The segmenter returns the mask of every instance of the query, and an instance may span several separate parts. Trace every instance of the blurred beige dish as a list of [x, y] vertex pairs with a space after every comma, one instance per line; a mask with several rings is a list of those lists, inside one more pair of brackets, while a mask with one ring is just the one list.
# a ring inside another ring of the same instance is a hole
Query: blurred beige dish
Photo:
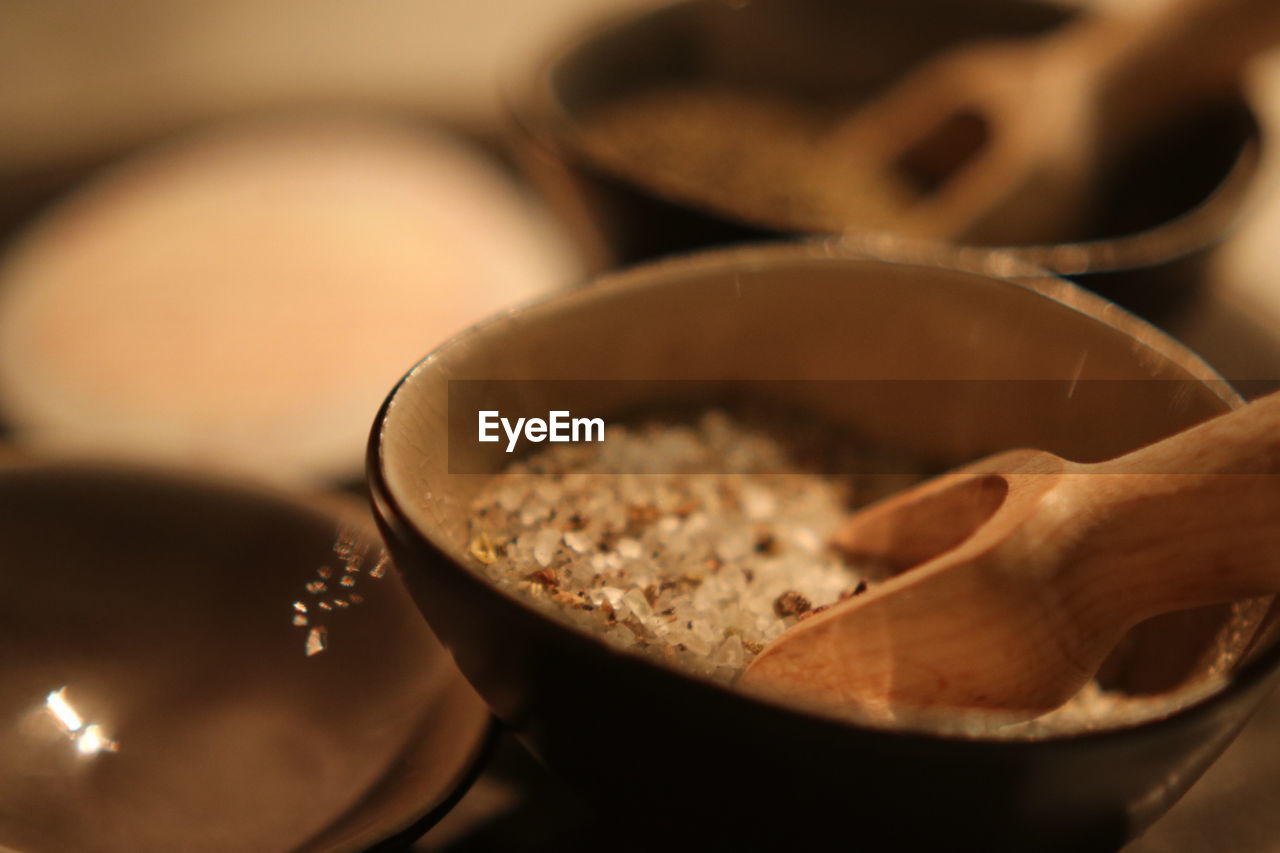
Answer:
[[386, 119], [310, 117], [253, 121], [179, 141], [116, 166], [53, 210], [27, 231], [0, 268], [0, 405], [18, 440], [44, 449], [94, 452], [217, 467], [279, 479], [352, 478], [358, 474], [370, 423], [387, 387], [436, 343], [487, 314], [551, 290], [572, 279], [570, 257], [555, 233], [499, 169], [464, 144], [440, 133]]

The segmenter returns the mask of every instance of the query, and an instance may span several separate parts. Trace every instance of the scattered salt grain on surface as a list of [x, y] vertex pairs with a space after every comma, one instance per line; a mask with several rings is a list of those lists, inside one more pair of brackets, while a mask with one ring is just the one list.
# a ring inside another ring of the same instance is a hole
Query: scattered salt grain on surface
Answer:
[[312, 627], [308, 634], [305, 643], [305, 654], [309, 657], [319, 654], [327, 649], [328, 645], [328, 640], [327, 629], [323, 626]]

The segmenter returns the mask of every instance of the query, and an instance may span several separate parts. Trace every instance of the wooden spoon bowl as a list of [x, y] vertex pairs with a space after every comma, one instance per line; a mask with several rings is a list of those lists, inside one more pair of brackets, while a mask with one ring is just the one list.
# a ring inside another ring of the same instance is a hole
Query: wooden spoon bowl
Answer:
[[1247, 60], [1280, 37], [1280, 6], [1269, 0], [1166, 0], [1144, 13], [1093, 14], [1044, 37], [963, 44], [924, 64], [888, 92], [864, 106], [832, 131], [823, 146], [837, 152], [829, 180], [848, 186], [846, 214], [849, 224], [885, 228], [918, 236], [991, 244], [1049, 243], [1068, 239], [1097, 195], [1099, 180], [1138, 142], [1236, 87]]
[[1126, 630], [1159, 613], [1280, 592], [1280, 395], [1273, 396], [1111, 461], [1080, 465], [1042, 451], [1014, 451], [989, 458], [887, 500], [852, 518], [837, 538], [844, 551], [909, 569], [870, 594], [845, 601], [786, 632], [758, 655], [741, 678], [744, 685], [774, 693], [801, 694], [832, 708], [859, 707], [875, 715], [890, 716], [899, 708], [990, 709], [1005, 715], [1030, 717], [1064, 704], [1095, 672]]

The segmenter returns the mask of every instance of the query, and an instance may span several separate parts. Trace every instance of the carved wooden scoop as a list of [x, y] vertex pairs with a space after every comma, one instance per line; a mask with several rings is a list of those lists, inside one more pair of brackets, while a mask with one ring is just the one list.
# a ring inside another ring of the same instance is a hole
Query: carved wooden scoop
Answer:
[[929, 62], [835, 128], [824, 143], [821, 179], [841, 188], [839, 216], [852, 225], [887, 228], [914, 236], [1006, 245], [1066, 240], [1086, 207], [1098, 174], [1140, 139], [1235, 86], [1242, 68], [1253, 55], [1280, 37], [1280, 4], [1274, 0], [1167, 0], [1140, 14], [1092, 14], [1044, 36], [965, 45]]
[[1139, 621], [1164, 612], [1280, 591], [1280, 392], [1115, 460], [1093, 464], [1072, 463], [1044, 451], [1022, 450], [1000, 454], [928, 482], [855, 514], [838, 536], [838, 544], [852, 555], [879, 560], [906, 572], [792, 627], [757, 656], [740, 679], [743, 686], [880, 717], [901, 709], [979, 708], [1027, 718], [1061, 705], [1091, 678], [1120, 637]]

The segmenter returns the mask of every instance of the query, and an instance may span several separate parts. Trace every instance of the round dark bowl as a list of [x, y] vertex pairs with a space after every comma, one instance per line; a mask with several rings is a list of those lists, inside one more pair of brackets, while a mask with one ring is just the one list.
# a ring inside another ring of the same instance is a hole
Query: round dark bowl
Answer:
[[[1039, 0], [863, 0], [852, 4], [832, 0], [693, 0], [635, 14], [579, 36], [513, 89], [509, 99], [517, 143], [529, 172], [562, 214], [597, 270], [706, 246], [755, 241], [777, 235], [841, 233], [857, 247], [877, 239], [876, 233], [800, 213], [780, 203], [765, 204], [726, 194], [714, 169], [678, 179], [649, 158], [619, 149], [589, 132], [595, 115], [631, 96], [671, 88], [712, 85], [745, 97], [764, 97], [802, 109], [817, 125], [849, 114], [911, 69], [958, 44], [982, 38], [1028, 36], [1053, 30], [1075, 14], [1065, 6]], [[1075, 232], [1053, 245], [1011, 247], [1017, 254], [1155, 319], [1173, 315], [1204, 280], [1206, 257], [1238, 219], [1257, 171], [1260, 129], [1241, 95], [1190, 112], [1148, 138], [1103, 177], [1095, 205]], [[754, 133], [726, 121], [726, 135]]]
[[19, 852], [147, 853], [151, 851], [295, 851], [299, 853], [358, 853], [388, 840], [416, 838], [456, 802], [483, 758], [491, 717], [422, 621], [394, 572], [373, 571], [383, 553], [366, 510], [353, 498], [298, 497], [252, 485], [138, 467], [30, 459], [0, 452], [0, 526], [5, 544], [0, 605], [0, 850]]
[[952, 269], [846, 258], [821, 242], [695, 255], [621, 273], [566, 296], [502, 315], [454, 338], [417, 365], [391, 393], [373, 428], [368, 470], [378, 522], [415, 600], [468, 679], [527, 744], [633, 836], [770, 850], [836, 837], [859, 849], [1112, 850], [1164, 812], [1228, 743], [1269, 686], [1280, 656], [1273, 647], [1252, 655], [1210, 696], [1199, 691], [1225, 635], [1249, 627], [1242, 606], [1195, 611], [1134, 629], [1118, 687], [1151, 696], [1156, 710], [1140, 723], [1021, 741], [866, 727], [759, 700], [614, 647], [488, 582], [468, 552], [468, 505], [479, 488], [510, 459], [498, 445], [476, 443], [476, 413], [457, 392], [475, 383], [492, 383], [490, 403], [610, 413], [670, 402], [682, 390], [695, 397], [728, 382], [857, 428], [878, 442], [952, 463], [1013, 446], [1039, 446], [1082, 460], [1119, 454], [1240, 404], [1239, 398], [1192, 354], [1132, 316], [1062, 281], [1038, 291], [1019, 283]]

